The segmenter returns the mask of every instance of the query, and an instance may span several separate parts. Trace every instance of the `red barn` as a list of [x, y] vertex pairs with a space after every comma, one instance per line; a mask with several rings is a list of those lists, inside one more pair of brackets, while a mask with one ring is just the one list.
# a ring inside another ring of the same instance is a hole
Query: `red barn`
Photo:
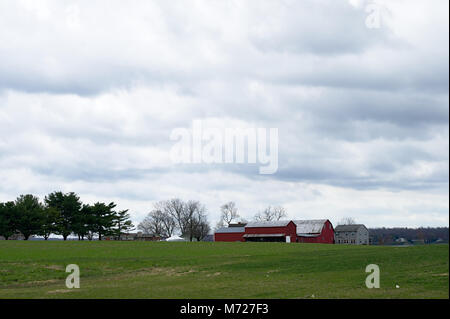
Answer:
[[246, 242], [247, 241], [282, 242], [286, 242], [286, 237], [289, 236], [291, 240], [295, 240], [296, 236], [296, 226], [293, 221], [272, 221], [270, 222], [254, 222], [248, 223], [245, 227], [245, 233], [243, 236]]
[[320, 220], [295, 220], [294, 222], [296, 225], [296, 241], [304, 243], [323, 243], [334, 244], [334, 229], [330, 221], [326, 219]]
[[225, 227], [216, 231], [214, 237], [214, 241], [225, 241], [232, 242], [236, 241], [277, 242], [284, 242], [288, 241], [292, 242], [313, 243], [325, 243], [334, 244], [334, 228], [329, 220], [324, 219], [322, 220], [295, 220], [281, 221], [259, 222], [252, 222], [245, 225], [245, 227]]
[[243, 236], [245, 232], [245, 228], [243, 227], [223, 227], [215, 231], [214, 236], [214, 241], [228, 242], [245, 241], [243, 237]]

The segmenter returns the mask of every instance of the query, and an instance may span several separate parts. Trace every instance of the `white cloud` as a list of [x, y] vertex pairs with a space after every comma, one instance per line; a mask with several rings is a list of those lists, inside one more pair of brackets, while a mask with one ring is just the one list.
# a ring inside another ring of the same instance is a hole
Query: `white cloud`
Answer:
[[[121, 1], [98, 1], [1, 1], [0, 6], [0, 180], [0, 200], [10, 200], [20, 194], [30, 192], [43, 196], [48, 192], [59, 189], [78, 192], [85, 201], [114, 200], [123, 208], [129, 208], [135, 221], [140, 220], [156, 200], [177, 197], [199, 199], [207, 205], [212, 220], [217, 219], [219, 205], [233, 199], [248, 219], [266, 205], [285, 205], [292, 218], [326, 217], [335, 221], [348, 214], [371, 226], [389, 226], [448, 225], [448, 1], [377, 1], [385, 10], [380, 30], [365, 27], [367, 1], [260, 1], [137, 1], [126, 5]], [[278, 127], [280, 136], [279, 172], [272, 176], [260, 177], [256, 167], [242, 165], [172, 165], [169, 159], [170, 131], [177, 127], [189, 127], [196, 118], [214, 126]]]

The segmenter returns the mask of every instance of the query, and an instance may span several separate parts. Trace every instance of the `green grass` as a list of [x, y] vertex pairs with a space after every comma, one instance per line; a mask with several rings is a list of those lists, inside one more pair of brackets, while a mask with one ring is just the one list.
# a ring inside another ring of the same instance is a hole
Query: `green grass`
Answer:
[[[431, 245], [410, 247], [354, 246], [340, 245], [268, 243], [201, 243], [135, 242], [74, 242], [0, 241], [0, 298], [313, 298], [358, 298], [449, 298], [449, 245]], [[81, 275], [81, 289], [67, 289], [65, 285], [65, 267], [69, 264], [79, 264]], [[368, 290], [365, 285], [365, 267], [369, 264], [377, 264], [380, 268], [381, 288]]]

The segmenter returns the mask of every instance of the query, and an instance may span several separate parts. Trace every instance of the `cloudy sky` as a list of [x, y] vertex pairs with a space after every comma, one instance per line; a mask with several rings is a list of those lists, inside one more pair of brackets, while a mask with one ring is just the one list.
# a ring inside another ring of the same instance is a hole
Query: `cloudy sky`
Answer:
[[[156, 201], [176, 197], [199, 200], [207, 206], [211, 225], [217, 223], [220, 205], [231, 200], [235, 201], [242, 216], [248, 219], [268, 205], [283, 205], [292, 219], [327, 218], [334, 223], [349, 215], [370, 227], [387, 226], [449, 226], [449, 4], [447, 0], [416, 1], [408, 0], [372, 1], [325, 0], [141, 1], [46, 1], [0, 0], [0, 201], [13, 200], [19, 194], [33, 193], [41, 198], [51, 191], [77, 192], [84, 202], [115, 201], [119, 208], [129, 208], [134, 222], [140, 222]], [[193, 120], [201, 120], [211, 126], [279, 128], [279, 169], [274, 175], [260, 175], [255, 164], [174, 164], [168, 155], [174, 143], [169, 137], [174, 128], [191, 126]]]

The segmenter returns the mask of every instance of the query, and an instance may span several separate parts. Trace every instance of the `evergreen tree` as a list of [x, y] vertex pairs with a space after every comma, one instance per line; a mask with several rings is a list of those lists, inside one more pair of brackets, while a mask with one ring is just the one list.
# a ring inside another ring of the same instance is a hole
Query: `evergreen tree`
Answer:
[[133, 225], [127, 210], [122, 210], [124, 211], [115, 212], [113, 221], [115, 225], [115, 235], [118, 240], [120, 240], [122, 234], [128, 232], [132, 230], [134, 230], [134, 225]]
[[16, 226], [17, 230], [21, 232], [25, 240], [28, 240], [31, 235], [37, 235], [40, 233], [42, 226], [44, 222], [44, 206], [40, 203], [38, 198], [32, 195], [28, 194], [29, 195], [22, 195], [17, 198], [15, 204], [17, 211]]
[[54, 208], [50, 207], [45, 207], [43, 210], [43, 222], [41, 226], [41, 228], [38, 234], [44, 237], [45, 240], [49, 240], [48, 239], [52, 233], [57, 233], [58, 231], [58, 224], [60, 224], [61, 220], [61, 216], [59, 211]]
[[9, 237], [10, 237], [16, 233], [16, 223], [15, 223], [17, 215], [16, 214], [16, 210], [15, 203], [13, 202], [7, 202], [5, 203], [0, 203], [0, 236], [3, 236], [7, 241]]
[[69, 235], [73, 232], [77, 233], [80, 230], [76, 228], [77, 224], [75, 224], [78, 216], [79, 216], [82, 204], [78, 196], [73, 192], [65, 194], [61, 192], [54, 192], [45, 197], [45, 202], [47, 206], [55, 209], [59, 212], [60, 216], [57, 226], [57, 233], [63, 236], [63, 239], [66, 240]]
[[94, 233], [98, 234], [100, 241], [106, 235], [114, 235], [114, 222], [115, 214], [113, 210], [116, 206], [113, 202], [107, 205], [103, 203], [98, 202], [89, 207], [91, 218], [90, 230]]

